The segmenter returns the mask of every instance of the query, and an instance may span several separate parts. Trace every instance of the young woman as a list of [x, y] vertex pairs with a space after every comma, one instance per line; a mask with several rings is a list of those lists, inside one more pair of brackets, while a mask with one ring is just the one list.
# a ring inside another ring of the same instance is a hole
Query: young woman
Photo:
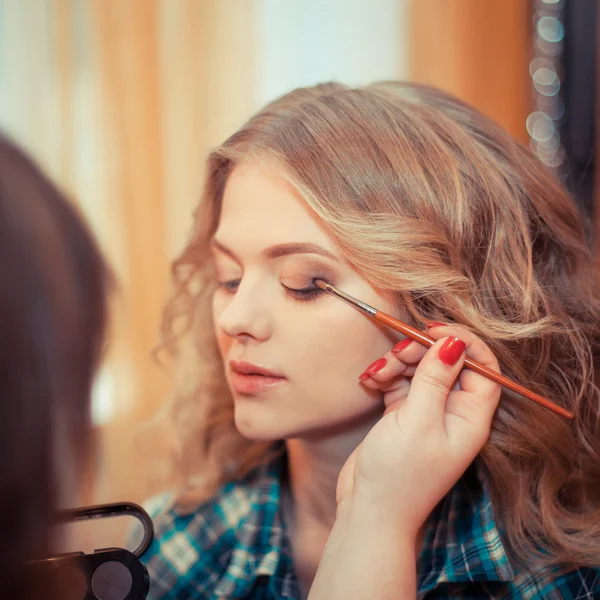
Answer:
[[[54, 185], [22, 151], [0, 135], [0, 400], [2, 415], [0, 430], [0, 597], [21, 600], [37, 593], [24, 590], [18, 574], [26, 561], [47, 557], [58, 550], [51, 532], [52, 512], [58, 508], [77, 505], [79, 477], [88, 448], [91, 410], [91, 388], [96, 367], [103, 349], [110, 278], [108, 269], [93, 237], [72, 206]], [[45, 588], [43, 595], [47, 600], [55, 596]]]
[[[600, 312], [598, 275], [577, 208], [562, 187], [528, 152], [479, 112], [439, 90], [411, 84], [387, 83], [355, 89], [333, 84], [294, 91], [266, 107], [210, 156], [204, 196], [190, 243], [174, 265], [176, 293], [165, 314], [167, 342], [180, 361], [192, 364], [175, 399], [174, 415], [181, 434], [180, 462], [187, 484], [182, 492], [155, 500], [156, 540], [147, 555], [152, 598], [452, 598], [593, 598], [600, 593], [600, 400], [597, 377], [600, 352]], [[316, 277], [427, 332], [438, 341], [430, 350], [399, 337], [313, 285]], [[498, 371], [576, 414], [571, 422], [462, 367], [465, 355]]]

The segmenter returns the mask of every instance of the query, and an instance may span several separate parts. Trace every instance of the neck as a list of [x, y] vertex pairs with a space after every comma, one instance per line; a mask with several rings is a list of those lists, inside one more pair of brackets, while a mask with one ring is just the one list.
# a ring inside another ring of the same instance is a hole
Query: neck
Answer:
[[366, 420], [358, 426], [339, 434], [330, 434], [300, 439], [290, 439], [286, 441], [288, 461], [289, 485], [286, 514], [286, 525], [289, 530], [295, 567], [303, 589], [309, 589], [326, 542], [335, 521], [337, 505], [336, 500], [336, 490], [338, 477], [344, 464], [372, 427], [382, 417], [379, 413]]
[[342, 468], [351, 454], [363, 440], [372, 427], [382, 416], [378, 413], [350, 431], [300, 439], [296, 438], [286, 441], [288, 460], [290, 498], [293, 510], [294, 521], [308, 520], [315, 525], [332, 528], [336, 513], [336, 490], [338, 477]]

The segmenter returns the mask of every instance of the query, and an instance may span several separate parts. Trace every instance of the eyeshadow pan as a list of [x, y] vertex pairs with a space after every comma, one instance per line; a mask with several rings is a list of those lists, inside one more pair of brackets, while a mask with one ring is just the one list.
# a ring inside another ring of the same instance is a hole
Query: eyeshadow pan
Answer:
[[93, 593], [100, 600], [124, 600], [132, 589], [133, 581], [132, 575], [128, 567], [124, 564], [118, 561], [111, 560], [103, 563], [96, 569], [93, 575], [91, 584]]

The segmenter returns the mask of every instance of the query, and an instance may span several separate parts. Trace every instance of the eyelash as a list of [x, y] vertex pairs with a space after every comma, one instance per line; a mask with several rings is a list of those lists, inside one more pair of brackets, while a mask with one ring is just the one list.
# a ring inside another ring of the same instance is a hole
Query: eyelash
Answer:
[[301, 289], [294, 289], [283, 286], [286, 294], [296, 300], [301, 301], [308, 301], [313, 300], [320, 296], [324, 291], [317, 287], [312, 287]]
[[[232, 281], [217, 282], [217, 286], [227, 292], [232, 294], [236, 292], [240, 282], [240, 280], [230, 280]], [[234, 289], [231, 288], [236, 288]]]
[[[301, 289], [295, 289], [285, 286], [281, 286], [284, 288], [286, 295], [287, 295], [298, 301], [309, 301], [315, 299], [324, 293], [319, 287], [312, 287]], [[240, 280], [230, 280], [232, 281], [218, 282], [218, 287], [231, 294], [235, 293], [240, 283]], [[319, 277], [321, 279], [325, 278]]]

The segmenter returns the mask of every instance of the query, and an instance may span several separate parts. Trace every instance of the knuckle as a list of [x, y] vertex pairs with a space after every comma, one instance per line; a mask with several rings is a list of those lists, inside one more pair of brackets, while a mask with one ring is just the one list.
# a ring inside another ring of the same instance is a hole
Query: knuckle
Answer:
[[440, 374], [425, 371], [420, 374], [421, 381], [426, 384], [426, 385], [446, 394], [449, 392], [449, 383]]
[[395, 375], [403, 375], [407, 370], [409, 366], [408, 364], [401, 360], [396, 360], [396, 361], [393, 365], [393, 371]]

